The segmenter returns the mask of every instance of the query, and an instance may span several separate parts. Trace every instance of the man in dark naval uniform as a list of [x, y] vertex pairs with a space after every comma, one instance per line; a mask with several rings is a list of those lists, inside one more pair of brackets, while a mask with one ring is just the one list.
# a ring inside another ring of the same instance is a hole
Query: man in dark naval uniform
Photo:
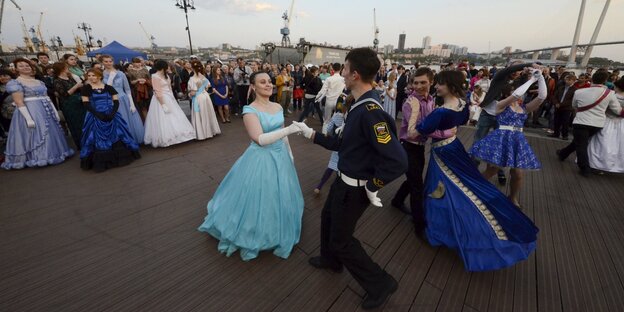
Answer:
[[359, 242], [353, 235], [357, 222], [370, 203], [381, 208], [381, 201], [377, 194], [382, 187], [407, 171], [407, 156], [397, 137], [394, 119], [382, 110], [378, 94], [372, 87], [373, 80], [380, 66], [380, 62], [375, 52], [369, 48], [358, 48], [350, 51], [346, 57], [343, 72], [346, 86], [356, 100], [349, 108], [345, 120], [344, 127], [338, 136], [326, 136], [313, 130], [303, 123], [297, 123], [305, 137], [311, 139], [317, 144], [339, 153], [338, 170], [338, 177], [333, 184], [322, 212], [321, 235], [321, 256], [309, 258], [309, 263], [316, 268], [341, 272], [344, 266], [368, 294], [361, 305], [365, 309], [380, 307], [398, 287], [397, 281], [370, 258]]

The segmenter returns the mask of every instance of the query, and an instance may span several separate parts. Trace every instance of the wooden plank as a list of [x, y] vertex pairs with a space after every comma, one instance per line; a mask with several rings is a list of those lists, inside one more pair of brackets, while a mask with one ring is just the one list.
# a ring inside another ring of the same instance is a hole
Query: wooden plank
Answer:
[[[99, 174], [80, 171], [77, 157], [59, 166], [2, 172], [4, 181], [11, 181], [11, 187], [0, 188], [3, 204], [0, 208], [0, 232], [7, 238], [0, 242], [0, 311], [166, 310], [171, 311], [240, 310], [275, 311], [359, 311], [363, 292], [348, 273], [336, 274], [314, 269], [307, 264], [308, 256], [318, 254], [320, 215], [331, 181], [325, 187], [320, 197], [311, 192], [327, 164], [329, 152], [296, 135], [290, 140], [305, 201], [301, 240], [288, 260], [282, 260], [266, 252], [252, 262], [242, 262], [237, 255], [229, 258], [217, 253], [215, 240], [196, 230], [206, 212], [206, 204], [231, 166], [248, 146], [249, 141], [239, 119], [223, 127], [228, 131], [212, 140], [181, 145], [165, 149], [142, 148], [143, 158], [126, 167]], [[621, 209], [623, 176], [609, 175], [581, 179], [572, 160], [561, 163], [554, 157], [554, 150], [563, 146], [563, 142], [548, 139], [528, 138], [544, 166], [541, 172], [527, 172], [520, 199], [527, 215], [534, 219], [540, 230], [537, 250], [529, 259], [509, 269], [493, 272], [468, 273], [453, 250], [432, 248], [415, 236], [409, 219], [391, 207], [388, 202], [404, 178], [398, 179], [379, 192], [385, 207], [367, 209], [355, 230], [368, 253], [399, 281], [399, 289], [380, 310], [393, 311], [420, 310], [487, 311], [624, 311], [624, 213]], [[473, 129], [461, 128], [457, 136], [467, 147], [472, 141]], [[41, 191], [34, 197], [30, 192], [33, 188]]]
[[535, 214], [534, 221], [541, 231], [538, 234], [538, 246], [535, 252], [536, 264], [536, 272], [537, 298], [538, 306], [540, 311], [561, 311], [563, 307], [560, 289], [555, 248], [555, 244], [551, 222], [551, 212], [559, 200], [556, 185], [553, 180], [558, 163], [555, 165], [549, 156], [546, 147], [538, 142], [534, 142], [532, 146], [536, 153], [543, 156], [540, 157], [543, 167], [541, 174], [533, 174], [533, 184], [526, 186], [532, 189]]
[[428, 281], [424, 281], [416, 297], [414, 302], [409, 311], [420, 312], [432, 311], [436, 311], [442, 292], [440, 289], [431, 284]]
[[438, 311], [458, 311], [462, 310], [467, 292], [467, 289], [469, 285], [471, 273], [464, 270], [462, 259], [456, 258], [453, 268], [449, 276], [447, 283], [448, 284], [444, 289], [438, 305]]

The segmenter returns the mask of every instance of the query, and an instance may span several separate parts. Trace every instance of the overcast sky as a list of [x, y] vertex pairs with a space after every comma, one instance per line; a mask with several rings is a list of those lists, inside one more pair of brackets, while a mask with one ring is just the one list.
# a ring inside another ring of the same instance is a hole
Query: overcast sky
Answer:
[[[358, 46], [371, 45], [373, 38], [373, 8], [377, 8], [377, 23], [380, 30], [380, 47], [389, 44], [397, 47], [399, 34], [406, 32], [406, 47], [420, 47], [424, 36], [432, 36], [432, 44], [449, 43], [468, 47], [470, 52], [488, 52], [488, 41], [493, 51], [509, 46], [523, 50], [571, 44], [581, 0], [444, 0], [415, 1], [401, 0], [296, 0], [291, 25], [291, 42], [296, 42], [301, 36], [313, 42]], [[16, 0], [20, 6], [28, 27], [38, 23], [40, 12], [45, 12], [43, 20], [43, 33], [46, 38], [58, 35], [67, 43], [73, 42], [72, 31], [83, 36], [76, 24], [83, 21], [92, 25], [94, 38], [109, 42], [116, 40], [127, 46], [148, 46], [149, 42], [138, 24], [140, 20], [149, 33], [156, 37], [156, 43], [161, 46], [188, 46], [183, 11], [177, 8], [174, 0], [109, 0], [105, 1], [83, 0]], [[291, 0], [195, 0], [196, 10], [188, 13], [194, 47], [213, 47], [225, 42], [250, 49], [265, 41], [280, 42], [279, 29], [284, 25], [280, 15], [290, 7]], [[613, 0], [598, 38], [599, 42], [624, 40], [624, 0]], [[22, 44], [22, 35], [18, 11], [10, 1], [6, 1], [1, 36], [2, 41], [9, 44]], [[581, 43], [589, 42], [605, 0], [588, 0], [580, 39]], [[593, 54], [624, 62], [624, 45], [595, 47]]]

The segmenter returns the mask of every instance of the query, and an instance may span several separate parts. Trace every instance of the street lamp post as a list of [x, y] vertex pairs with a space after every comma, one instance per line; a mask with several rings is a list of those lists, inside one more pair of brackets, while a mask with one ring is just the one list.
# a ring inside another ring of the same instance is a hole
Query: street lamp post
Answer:
[[[265, 58], [265, 62], [269, 61], [268, 60], [269, 55], [271, 55], [275, 49], [276, 48], [275, 44], [268, 42], [270, 43], [267, 43], [263, 44], [264, 48]], [[271, 56], [271, 60], [272, 62], [272, 58]]]
[[188, 19], [188, 9], [195, 10], [194, 4], [194, 0], [176, 0], [176, 7], [180, 8], [180, 9], [184, 10], [186, 21], [186, 30], [188, 35], [190, 52], [191, 56], [193, 53], [192, 42]]
[[86, 40], [87, 48], [88, 52], [92, 46], [92, 42], [91, 39], [93, 39], [93, 37], [91, 35], [91, 31], [92, 29], [90, 25], [84, 22], [78, 24], [78, 29], [80, 29], [84, 31]]
[[59, 47], [56, 42], [56, 38], [54, 37], [52, 37], [50, 41], [51, 41], [51, 43], [50, 47], [51, 47], [53, 51], [55, 51], [57, 57], [57, 61], [61, 60], [60, 59], [59, 52], [58, 54], [59, 48]]
[[302, 63], [305, 63], [305, 58], [306, 56], [309, 52], [310, 47], [310, 43], [304, 40], [306, 39], [303, 38], [302, 37], [296, 47], [297, 51], [302, 54]]

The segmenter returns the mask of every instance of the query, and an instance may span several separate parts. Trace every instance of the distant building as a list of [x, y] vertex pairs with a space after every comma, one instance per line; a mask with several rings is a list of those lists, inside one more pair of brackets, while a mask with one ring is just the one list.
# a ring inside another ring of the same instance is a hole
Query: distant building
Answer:
[[399, 52], [401, 52], [405, 50], [405, 46], [406, 34], [405, 35], [404, 33], [399, 35], [399, 41], [398, 48]]
[[231, 44], [225, 43], [223, 44], [222, 45], [222, 49], [224, 50], [228, 50], [232, 49], [232, 48]]
[[451, 49], [449, 49], [442, 45], [435, 45], [427, 49], [423, 49], [423, 53], [426, 57], [427, 56], [431, 55], [441, 57], [450, 57], [451, 53], [452, 53]]
[[422, 43], [422, 49], [426, 49], [430, 48], [431, 44], [431, 37], [429, 36], [427, 36], [423, 38]]
[[394, 46], [392, 45], [385, 45], [383, 48], [383, 53], [387, 55], [393, 52], [394, 50]]

